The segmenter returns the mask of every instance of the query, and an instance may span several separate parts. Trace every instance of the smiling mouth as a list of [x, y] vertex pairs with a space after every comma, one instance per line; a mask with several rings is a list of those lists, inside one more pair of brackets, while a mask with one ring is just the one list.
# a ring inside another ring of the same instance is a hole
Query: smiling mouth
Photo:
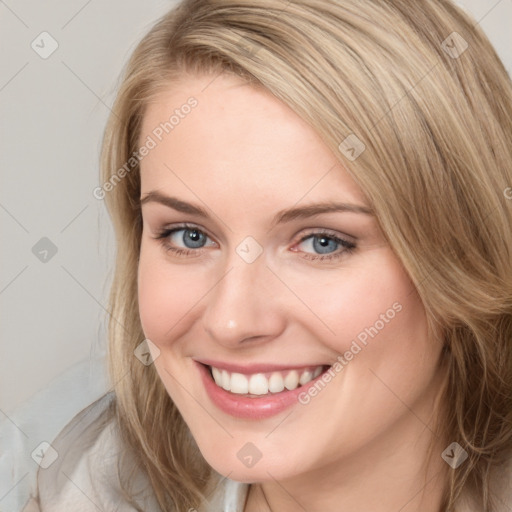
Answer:
[[210, 375], [215, 384], [226, 391], [234, 394], [252, 398], [267, 396], [294, 390], [308, 383], [319, 376], [330, 367], [327, 365], [320, 365], [297, 369], [291, 369], [261, 373], [245, 374], [229, 371], [211, 366], [207, 366]]

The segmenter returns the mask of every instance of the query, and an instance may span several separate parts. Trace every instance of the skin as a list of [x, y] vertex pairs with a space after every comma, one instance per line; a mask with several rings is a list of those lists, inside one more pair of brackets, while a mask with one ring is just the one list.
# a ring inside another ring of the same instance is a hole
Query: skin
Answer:
[[[284, 209], [333, 201], [369, 207], [363, 192], [315, 132], [288, 107], [266, 91], [243, 83], [239, 78], [184, 75], [149, 104], [142, 121], [141, 142], [192, 95], [199, 103], [141, 162], [141, 199], [155, 191], [205, 209], [209, 217], [180, 212], [151, 200], [142, 204], [143, 230], [138, 276], [140, 315], [145, 335], [160, 349], [154, 364], [163, 384], [181, 412], [207, 462], [219, 473], [237, 481], [252, 483], [245, 510], [314, 511], [439, 511], [445, 465], [439, 455], [448, 444], [432, 438], [433, 409], [441, 374], [438, 365], [441, 347], [428, 338], [424, 308], [402, 265], [383, 237], [374, 214], [347, 212], [331, 212], [272, 225], [273, 216]], [[209, 359], [240, 364], [279, 363], [285, 365], [330, 364], [348, 350], [353, 340], [397, 302], [402, 308], [308, 405], [297, 404], [276, 416], [258, 421], [234, 418], [218, 409], [208, 398], [193, 359]], [[164, 228], [180, 228], [181, 223], [191, 224], [209, 236], [207, 246], [180, 255], [167, 248], [185, 249], [182, 230], [162, 241], [156, 238]], [[330, 259], [319, 259], [310, 235], [324, 231], [357, 244], [351, 252], [336, 244]], [[250, 265], [237, 254], [236, 247], [249, 235], [263, 248], [263, 253]], [[257, 464], [248, 469], [236, 456], [241, 447], [250, 442], [263, 454]], [[434, 440], [434, 457], [425, 481], [425, 461], [428, 445]]]

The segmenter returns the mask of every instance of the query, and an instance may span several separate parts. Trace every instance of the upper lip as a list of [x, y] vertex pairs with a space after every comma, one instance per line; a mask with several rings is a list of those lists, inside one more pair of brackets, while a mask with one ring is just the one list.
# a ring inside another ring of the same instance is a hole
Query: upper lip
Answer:
[[255, 363], [243, 365], [241, 364], [219, 361], [203, 359], [195, 359], [196, 362], [207, 366], [210, 366], [233, 373], [249, 374], [264, 373], [276, 371], [276, 372], [290, 370], [322, 366], [328, 366], [324, 363], [308, 363], [306, 364], [302, 363], [281, 365], [270, 363]]

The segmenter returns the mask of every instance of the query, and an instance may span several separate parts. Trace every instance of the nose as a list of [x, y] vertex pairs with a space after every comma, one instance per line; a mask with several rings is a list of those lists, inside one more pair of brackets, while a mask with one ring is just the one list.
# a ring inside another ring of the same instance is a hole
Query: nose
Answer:
[[234, 348], [244, 344], [265, 343], [277, 337], [285, 330], [286, 323], [283, 305], [280, 299], [281, 295], [275, 287], [275, 279], [265, 263], [264, 258], [260, 257], [256, 262], [250, 263], [235, 260], [224, 275], [217, 283], [207, 296], [203, 312], [203, 327], [211, 339], [227, 348]]

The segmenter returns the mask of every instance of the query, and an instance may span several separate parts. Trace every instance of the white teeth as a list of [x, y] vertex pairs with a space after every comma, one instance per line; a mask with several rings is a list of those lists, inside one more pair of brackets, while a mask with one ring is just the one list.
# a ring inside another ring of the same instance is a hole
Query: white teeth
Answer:
[[276, 372], [270, 376], [268, 387], [270, 392], [275, 393], [283, 391], [285, 387], [284, 384], [284, 380], [281, 374]]
[[257, 395], [263, 395], [268, 393], [268, 380], [264, 374], [255, 374], [250, 377], [249, 384], [249, 393]]
[[228, 391], [231, 389], [230, 386], [230, 375], [226, 370], [222, 370], [222, 388]]
[[218, 386], [222, 387], [222, 375], [221, 371], [218, 368], [212, 367], [211, 366], [213, 378]]
[[262, 373], [247, 375], [239, 373], [230, 373], [215, 367], [211, 367], [212, 375], [216, 384], [220, 387], [235, 394], [240, 394], [265, 395], [271, 393], [278, 393], [286, 390], [293, 390], [300, 386], [304, 385], [320, 375], [324, 366], [318, 366], [315, 368], [309, 368], [303, 371], [293, 370], [271, 373], [269, 377]]
[[293, 390], [297, 388], [299, 383], [299, 376], [297, 371], [295, 370], [290, 371], [286, 377], [285, 376], [284, 383], [285, 387], [289, 390]]
[[230, 390], [234, 393], [241, 394], [245, 394], [249, 392], [249, 383], [247, 378], [245, 375], [238, 373], [234, 373], [231, 375], [230, 386]]
[[306, 371], [303, 372], [299, 379], [299, 384], [302, 385], [303, 385], [310, 381], [314, 377], [311, 375], [313, 375], [311, 371], [306, 370]]

